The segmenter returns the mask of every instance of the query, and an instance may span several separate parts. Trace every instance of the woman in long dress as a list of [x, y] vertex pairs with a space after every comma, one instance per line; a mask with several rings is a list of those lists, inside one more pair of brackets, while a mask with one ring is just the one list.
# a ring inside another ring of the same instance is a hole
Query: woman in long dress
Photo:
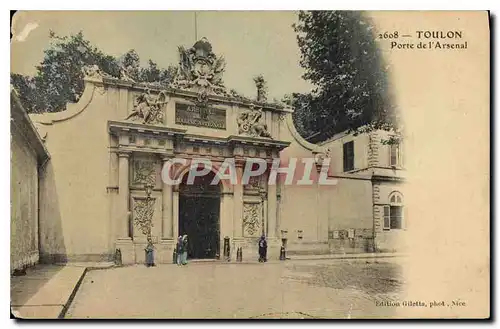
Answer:
[[188, 245], [188, 236], [186, 235], [185, 234], [182, 238], [182, 257], [181, 259], [182, 265], [186, 265], [187, 263]]

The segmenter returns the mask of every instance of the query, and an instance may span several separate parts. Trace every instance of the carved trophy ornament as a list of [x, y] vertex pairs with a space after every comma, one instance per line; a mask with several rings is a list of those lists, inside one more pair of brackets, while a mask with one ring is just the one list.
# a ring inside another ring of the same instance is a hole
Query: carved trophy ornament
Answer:
[[243, 112], [239, 115], [237, 119], [238, 129], [239, 134], [244, 134], [255, 137], [265, 137], [270, 138], [271, 136], [269, 132], [266, 124], [260, 122], [263, 113], [262, 108], [255, 109], [252, 105], [249, 110]]
[[163, 105], [167, 103], [167, 97], [164, 91], [160, 92], [157, 96], [152, 95], [149, 89], [145, 89], [147, 90], [138, 96], [137, 96], [134, 102], [134, 111], [125, 119], [127, 120], [142, 121], [143, 124], [163, 124], [164, 122], [163, 114], [162, 109]]
[[258, 75], [253, 79], [257, 89], [257, 102], [259, 102], [263, 103], [267, 102], [267, 83], [262, 75]]
[[187, 50], [183, 46], [178, 47], [179, 53], [179, 66], [177, 74], [172, 84], [176, 88], [187, 89], [197, 91], [203, 90], [209, 93], [221, 95], [228, 95], [222, 80], [222, 76], [225, 69], [225, 61], [223, 57], [217, 57], [212, 51], [212, 44], [204, 37]]

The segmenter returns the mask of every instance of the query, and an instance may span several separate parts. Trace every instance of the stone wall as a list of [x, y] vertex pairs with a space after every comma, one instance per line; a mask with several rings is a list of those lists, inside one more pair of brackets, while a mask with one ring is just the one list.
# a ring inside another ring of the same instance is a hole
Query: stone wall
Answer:
[[11, 197], [11, 230], [10, 245], [11, 251], [10, 268], [11, 272], [39, 262], [38, 212], [39, 168], [43, 169], [43, 165], [48, 158], [48, 154], [45, 149], [42, 142], [24, 109], [22, 108], [16, 93], [12, 90], [11, 99], [11, 185], [10, 189]]
[[84, 93], [77, 104], [68, 104], [66, 111], [30, 116], [46, 134], [46, 145], [51, 153], [51, 159], [40, 181], [41, 192], [40, 199], [40, 249], [41, 257], [44, 262], [91, 261], [111, 261], [114, 253], [112, 221], [110, 219], [110, 199], [114, 192], [109, 175], [110, 169], [110, 139], [107, 127], [107, 120], [115, 118], [119, 105], [127, 97], [112, 90], [106, 93], [99, 85], [87, 84]]

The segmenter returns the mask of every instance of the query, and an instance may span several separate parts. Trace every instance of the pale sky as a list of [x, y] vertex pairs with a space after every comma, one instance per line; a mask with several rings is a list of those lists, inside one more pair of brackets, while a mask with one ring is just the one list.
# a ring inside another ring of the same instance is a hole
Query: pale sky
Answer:
[[[14, 36], [11, 46], [11, 72], [33, 75], [36, 71], [35, 67], [43, 58], [43, 50], [49, 46], [49, 29], [53, 30], [60, 35], [67, 35], [82, 30], [86, 39], [104, 52], [118, 57], [130, 49], [135, 49], [141, 58], [142, 66], [150, 58], [161, 67], [166, 67], [170, 64], [178, 64], [178, 45], [189, 47], [195, 42], [194, 11], [117, 11], [103, 12], [89, 11], [85, 12], [67, 11], [25, 11], [16, 13], [12, 29]], [[233, 88], [249, 97], [255, 96], [256, 90], [252, 78], [256, 75], [262, 73], [268, 82], [269, 98], [275, 97], [279, 99], [286, 93], [310, 91], [311, 85], [300, 77], [304, 71], [299, 65], [300, 55], [296, 39], [296, 34], [291, 26], [297, 19], [296, 13], [289, 11], [271, 11], [237, 12], [205, 11], [197, 13], [197, 23], [198, 39], [204, 36], [211, 42], [215, 53], [224, 56], [227, 63], [224, 78], [225, 85], [229, 89]]]

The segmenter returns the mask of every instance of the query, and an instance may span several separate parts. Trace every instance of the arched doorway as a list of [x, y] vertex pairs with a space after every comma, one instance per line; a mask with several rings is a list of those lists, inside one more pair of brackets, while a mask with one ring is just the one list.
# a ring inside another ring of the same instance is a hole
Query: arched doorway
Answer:
[[188, 234], [188, 258], [201, 259], [214, 258], [219, 254], [220, 242], [220, 207], [221, 189], [220, 185], [210, 185], [215, 175], [212, 171], [211, 173], [194, 179], [194, 184], [187, 184], [188, 174], [184, 175], [182, 182], [179, 187], [179, 235]]

